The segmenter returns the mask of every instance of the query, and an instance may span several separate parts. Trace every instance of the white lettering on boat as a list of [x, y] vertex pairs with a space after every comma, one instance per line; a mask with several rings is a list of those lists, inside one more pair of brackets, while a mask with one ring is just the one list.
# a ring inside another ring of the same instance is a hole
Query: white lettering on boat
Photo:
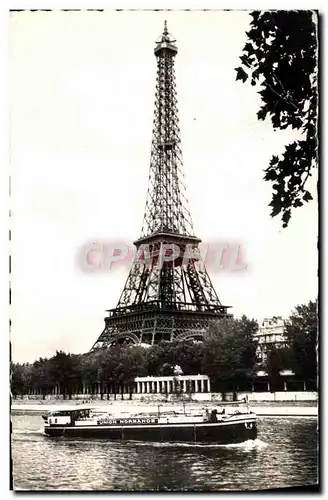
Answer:
[[104, 419], [99, 421], [99, 423], [109, 425], [115, 425], [136, 424], [151, 424], [158, 423], [158, 419], [152, 418], [127, 418], [125, 419], [114, 419], [116, 420], [109, 419], [111, 420]]

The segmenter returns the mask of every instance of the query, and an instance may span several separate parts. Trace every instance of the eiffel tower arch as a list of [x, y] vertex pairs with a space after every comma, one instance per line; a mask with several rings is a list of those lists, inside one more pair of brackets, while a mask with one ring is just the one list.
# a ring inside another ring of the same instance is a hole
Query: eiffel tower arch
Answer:
[[176, 42], [168, 32], [165, 21], [164, 32], [156, 42], [154, 51], [157, 62], [157, 72], [155, 102], [148, 189], [146, 205], [140, 238], [134, 242], [136, 249], [136, 255], [117, 305], [114, 309], [107, 310], [108, 315], [105, 319], [105, 328], [91, 349], [106, 347], [122, 342], [155, 344], [163, 340], [183, 339], [190, 338], [202, 340], [205, 332], [211, 322], [228, 316], [228, 307], [221, 304], [200, 256], [198, 247], [201, 240], [195, 236], [185, 188], [177, 103], [177, 99], [174, 64], [178, 51]]

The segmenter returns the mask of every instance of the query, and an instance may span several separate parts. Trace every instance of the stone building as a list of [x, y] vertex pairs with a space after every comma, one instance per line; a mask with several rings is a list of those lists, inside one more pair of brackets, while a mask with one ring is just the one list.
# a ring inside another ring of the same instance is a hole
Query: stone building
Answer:
[[254, 340], [258, 343], [257, 352], [257, 357], [260, 362], [266, 362], [268, 353], [273, 347], [279, 348], [277, 349], [287, 347], [287, 341], [286, 337], [284, 333], [285, 324], [285, 320], [280, 316], [275, 316], [271, 318], [265, 318], [260, 324], [258, 332], [253, 336]]

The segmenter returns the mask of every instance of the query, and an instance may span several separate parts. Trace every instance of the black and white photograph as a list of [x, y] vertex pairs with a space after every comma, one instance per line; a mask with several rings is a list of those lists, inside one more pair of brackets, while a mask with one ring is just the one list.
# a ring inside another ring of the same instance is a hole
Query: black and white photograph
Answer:
[[9, 219], [10, 461], [10, 490], [34, 492], [286, 492], [319, 492], [319, 408], [320, 404], [319, 265], [319, 47], [321, 19], [318, 10], [290, 9], [283, 10], [118, 9], [20, 9], [8, 11]]

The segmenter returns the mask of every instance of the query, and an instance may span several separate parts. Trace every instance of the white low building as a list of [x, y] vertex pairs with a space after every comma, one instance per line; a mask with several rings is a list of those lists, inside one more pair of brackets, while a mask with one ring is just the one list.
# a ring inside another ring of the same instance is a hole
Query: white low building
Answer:
[[209, 393], [211, 389], [210, 386], [210, 378], [206, 375], [179, 375], [175, 376], [158, 376], [136, 377], [135, 380], [137, 394], [180, 394], [187, 393], [185, 394], [198, 393]]

